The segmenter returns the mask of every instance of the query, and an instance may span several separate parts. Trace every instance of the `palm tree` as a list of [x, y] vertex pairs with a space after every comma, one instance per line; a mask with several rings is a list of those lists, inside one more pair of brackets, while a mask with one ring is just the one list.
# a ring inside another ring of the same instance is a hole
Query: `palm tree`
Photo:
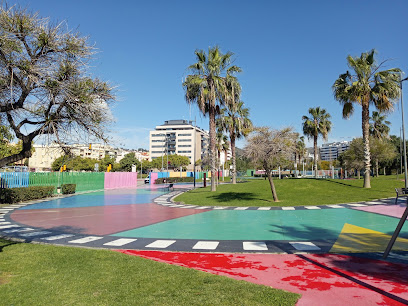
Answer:
[[183, 84], [185, 91], [185, 97], [188, 104], [197, 104], [204, 116], [209, 115], [209, 124], [211, 172], [211, 191], [216, 191], [215, 177], [216, 175], [216, 125], [215, 121], [217, 109], [217, 105], [223, 104], [225, 100], [223, 97], [226, 91], [226, 85], [227, 79], [232, 80], [236, 79], [234, 74], [242, 71], [240, 68], [231, 64], [231, 60], [233, 53], [229, 52], [222, 54], [218, 47], [209, 48], [207, 55], [203, 50], [196, 50], [195, 52], [197, 59], [196, 63], [187, 68], [193, 73], [187, 76]]
[[386, 116], [382, 115], [378, 112], [377, 111], [373, 111], [372, 113], [372, 117], [368, 118], [372, 121], [369, 126], [369, 131], [370, 135], [374, 137], [379, 139], [388, 138], [390, 129], [389, 125], [391, 125], [391, 122], [386, 120]]
[[354, 111], [354, 104], [356, 103], [362, 106], [362, 127], [364, 150], [364, 166], [365, 170], [364, 177], [364, 188], [370, 188], [370, 162], [369, 131], [369, 109], [370, 103], [381, 112], [390, 111], [393, 107], [393, 101], [399, 97], [400, 92], [399, 83], [401, 72], [400, 68], [394, 68], [380, 71], [385, 61], [377, 65], [374, 58], [375, 51], [374, 49], [369, 52], [362, 53], [360, 57], [347, 56], [347, 61], [349, 68], [353, 70], [355, 74], [351, 74], [349, 71], [340, 75], [333, 85], [334, 98], [343, 105], [343, 117], [346, 118], [350, 117]]
[[220, 123], [229, 134], [230, 138], [230, 142], [232, 159], [232, 183], [236, 185], [236, 147], [235, 143], [237, 139], [239, 139], [248, 135], [252, 128], [252, 123], [249, 117], [249, 109], [244, 107], [244, 103], [241, 101], [238, 102], [226, 104], [226, 108], [221, 111], [220, 118]]
[[[223, 132], [223, 130], [221, 126], [220, 127], [219, 122], [217, 119], [216, 126], [217, 124], [216, 139], [216, 145], [218, 161], [218, 172], [219, 170], [221, 158], [221, 152], [223, 151], [226, 157], [226, 151], [227, 151], [229, 147], [228, 138]], [[218, 174], [217, 177], [218, 179]]]
[[317, 178], [317, 141], [320, 134], [324, 140], [327, 140], [327, 136], [331, 129], [332, 123], [329, 119], [331, 117], [329, 113], [327, 113], [325, 109], [318, 107], [314, 108], [309, 108], [309, 113], [312, 117], [302, 116], [303, 124], [303, 132], [309, 139], [313, 137], [314, 143], [314, 160], [315, 178]]
[[[371, 136], [381, 141], [385, 138], [388, 138], [390, 129], [389, 124], [390, 126], [391, 122], [386, 120], [386, 116], [382, 115], [378, 112], [377, 111], [373, 111], [372, 113], [372, 117], [370, 117], [371, 122], [369, 126], [369, 130], [370, 136]], [[379, 162], [378, 158], [375, 158], [376, 171], [376, 175], [378, 178], [379, 174]]]
[[298, 163], [300, 164], [303, 159], [306, 152], [306, 149], [304, 140], [304, 136], [300, 136], [297, 140], [296, 142], [295, 151], [295, 161], [296, 165]]

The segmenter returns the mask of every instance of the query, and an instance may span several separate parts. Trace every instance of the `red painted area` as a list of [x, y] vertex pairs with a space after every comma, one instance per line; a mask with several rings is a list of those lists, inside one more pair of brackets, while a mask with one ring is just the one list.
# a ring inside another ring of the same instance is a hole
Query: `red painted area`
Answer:
[[387, 263], [382, 261], [340, 255], [318, 254], [296, 255], [266, 254], [215, 254], [145, 251], [119, 250], [123, 253], [147, 258], [158, 261], [187, 267], [215, 274], [222, 275], [234, 278], [302, 294], [302, 298], [298, 301], [298, 305], [403, 305], [408, 303], [408, 265]]
[[204, 212], [209, 210], [200, 210], [173, 208], [152, 204], [131, 204], [127, 205], [118, 205], [98, 206], [75, 208], [44, 209], [22, 210], [17, 210], [12, 213], [11, 218], [15, 221], [29, 226], [38, 227], [49, 229], [59, 229], [68, 232], [96, 235], [106, 235], [145, 226], [164, 221]]

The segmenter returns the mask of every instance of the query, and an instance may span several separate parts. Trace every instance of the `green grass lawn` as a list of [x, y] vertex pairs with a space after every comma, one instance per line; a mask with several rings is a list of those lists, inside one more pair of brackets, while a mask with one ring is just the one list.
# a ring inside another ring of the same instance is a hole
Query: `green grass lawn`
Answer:
[[15, 243], [0, 239], [0, 289], [1, 305], [151, 305], [294, 305], [300, 296], [296, 294], [263, 286], [214, 275], [182, 267], [161, 263], [133, 256], [126, 255], [108, 250], [99, 250], [31, 244]]
[[275, 185], [280, 202], [275, 203], [273, 200], [268, 180], [258, 179], [254, 179], [244, 183], [219, 185], [216, 192], [211, 192], [209, 187], [196, 189], [185, 193], [175, 198], [174, 200], [188, 204], [220, 206], [290, 206], [313, 205], [335, 204], [370, 200], [395, 196], [395, 188], [404, 186], [404, 181], [393, 176], [381, 176], [378, 178], [371, 178], [371, 189], [363, 189], [363, 179], [358, 180], [304, 179], [274, 179]]

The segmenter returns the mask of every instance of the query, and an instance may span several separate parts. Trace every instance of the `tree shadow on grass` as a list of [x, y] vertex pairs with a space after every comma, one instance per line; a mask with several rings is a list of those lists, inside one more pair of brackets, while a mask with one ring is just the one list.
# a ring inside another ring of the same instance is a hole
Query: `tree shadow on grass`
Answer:
[[337, 181], [326, 179], [314, 179], [312, 180], [323, 181], [327, 182], [341, 185], [345, 186], [350, 187], [361, 189], [363, 189], [363, 187], [356, 186], [351, 184], [348, 184], [343, 182]]
[[18, 242], [8, 240], [0, 239], [0, 252], [3, 252], [3, 249], [9, 246], [20, 243]]
[[220, 202], [243, 201], [259, 200], [269, 202], [273, 202], [266, 199], [258, 198], [255, 195], [255, 193], [243, 192], [225, 192], [218, 194], [210, 196], [208, 197], [211, 199], [213, 199]]

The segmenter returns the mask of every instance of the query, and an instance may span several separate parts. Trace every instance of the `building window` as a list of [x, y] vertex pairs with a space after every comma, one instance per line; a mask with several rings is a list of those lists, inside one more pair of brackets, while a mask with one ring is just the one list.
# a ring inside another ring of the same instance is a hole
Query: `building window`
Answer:
[[152, 134], [152, 137], [161, 137], [165, 136], [165, 134]]
[[178, 147], [191, 147], [191, 145], [178, 145]]
[[160, 154], [164, 152], [165, 151], [152, 151], [152, 153], [160, 153]]
[[191, 139], [178, 139], [178, 142], [191, 142]]
[[164, 142], [164, 140], [152, 140], [152, 142]]
[[186, 134], [178, 134], [178, 136], [192, 136], [192, 134], [190, 133]]
[[191, 151], [178, 151], [178, 153], [191, 153]]
[[160, 145], [152, 145], [152, 148], [163, 148], [163, 146], [162, 145], [158, 146]]

